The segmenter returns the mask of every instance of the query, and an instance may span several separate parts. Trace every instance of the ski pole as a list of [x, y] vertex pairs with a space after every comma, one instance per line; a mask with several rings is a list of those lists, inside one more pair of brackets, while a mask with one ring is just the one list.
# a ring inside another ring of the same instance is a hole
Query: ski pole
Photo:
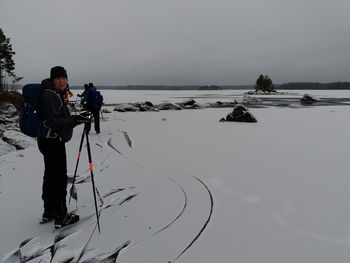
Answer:
[[76, 163], [74, 175], [72, 185], [70, 190], [69, 205], [72, 197], [72, 196], [75, 184], [76, 177], [78, 165], [80, 160], [81, 152], [83, 144], [85, 133], [85, 126], [84, 124], [84, 128], [81, 139], [79, 149]]
[[93, 190], [94, 200], [96, 213], [97, 223], [99, 232], [100, 234], [100, 228], [99, 217], [97, 205], [96, 192], [94, 178], [93, 171], [93, 167], [91, 153], [90, 145], [89, 140], [88, 133], [87, 129], [85, 129], [87, 144], [88, 155], [90, 171], [91, 175], [92, 186]]

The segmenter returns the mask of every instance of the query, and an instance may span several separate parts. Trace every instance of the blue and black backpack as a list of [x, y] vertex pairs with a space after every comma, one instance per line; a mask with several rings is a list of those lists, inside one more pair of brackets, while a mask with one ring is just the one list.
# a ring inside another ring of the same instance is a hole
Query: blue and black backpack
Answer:
[[87, 104], [88, 108], [94, 110], [100, 109], [102, 107], [103, 103], [103, 97], [99, 91], [98, 92], [95, 88], [91, 88], [88, 90], [89, 94]]
[[42, 92], [42, 88], [41, 84], [28, 84], [22, 87], [22, 94], [24, 98], [24, 102], [20, 108], [19, 117], [19, 124], [21, 132], [31, 137], [37, 137], [38, 133], [39, 123], [39, 119], [37, 110], [40, 96]]
[[[24, 101], [20, 109], [19, 114], [19, 124], [21, 132], [28, 136], [33, 137], [38, 137], [39, 135], [48, 138], [56, 138], [58, 135], [50, 128], [40, 121], [38, 114], [38, 107], [41, 94], [45, 91], [54, 92], [48, 89], [44, 90], [41, 84], [28, 84], [22, 87], [22, 94], [24, 98]], [[61, 105], [59, 111], [62, 107], [63, 104], [61, 100]]]

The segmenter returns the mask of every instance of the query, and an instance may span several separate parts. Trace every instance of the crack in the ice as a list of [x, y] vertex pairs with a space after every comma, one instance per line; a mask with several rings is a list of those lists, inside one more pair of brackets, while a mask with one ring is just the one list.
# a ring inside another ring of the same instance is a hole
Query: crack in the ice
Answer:
[[142, 165], [138, 163], [133, 160], [131, 160], [117, 149], [111, 142], [112, 140], [110, 137], [108, 141], [107, 140], [107, 145], [115, 151], [119, 153], [122, 156], [131, 162], [132, 162], [136, 165], [142, 167], [143, 167]]
[[111, 148], [117, 152], [121, 155], [124, 156], [119, 150], [115, 148], [113, 144], [111, 143], [112, 139], [110, 137], [108, 141], [107, 140], [107, 145]]
[[126, 189], [124, 188], [121, 188], [117, 189], [112, 189], [108, 192], [103, 195], [102, 197], [103, 199], [111, 195], [122, 191]]
[[55, 236], [55, 238], [53, 244], [47, 246], [39, 247], [33, 252], [31, 254], [27, 255], [22, 255], [22, 253], [21, 249], [32, 241], [38, 237], [36, 237], [30, 238], [21, 242], [18, 249], [10, 255], [4, 260], [3, 259], [3, 263], [8, 262], [17, 262], [24, 263], [32, 260], [41, 256], [43, 256], [46, 251], [50, 251], [51, 257], [50, 263], [53, 259], [59, 247], [60, 242], [72, 235], [76, 233], [74, 230], [74, 232], [70, 232], [64, 233], [61, 232]]
[[139, 194], [140, 194], [140, 192], [136, 194], [133, 194], [127, 197], [120, 202], [119, 205], [120, 206], [127, 202], [128, 202], [134, 198]]
[[121, 246], [116, 249], [115, 252], [114, 252], [105, 258], [99, 260], [98, 262], [103, 263], [116, 263], [117, 261], [117, 259], [121, 250], [126, 248], [127, 247], [128, 247], [131, 242], [129, 241], [126, 242]]
[[126, 131], [123, 131], [119, 129], [120, 132], [123, 133], [125, 140], [126, 138], [127, 143], [130, 148], [134, 148], [132, 146], [132, 142], [130, 137]]
[[104, 164], [105, 161], [108, 160], [108, 159], [110, 155], [110, 153], [108, 153], [106, 157], [100, 162], [100, 165]]
[[105, 167], [100, 169], [97, 174], [99, 174], [111, 166], [109, 165], [105, 166]]

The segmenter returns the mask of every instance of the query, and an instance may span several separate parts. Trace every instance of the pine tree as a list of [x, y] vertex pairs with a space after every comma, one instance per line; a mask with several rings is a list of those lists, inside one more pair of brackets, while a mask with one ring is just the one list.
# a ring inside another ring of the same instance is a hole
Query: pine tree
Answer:
[[12, 56], [16, 54], [12, 49], [12, 45], [10, 43], [10, 38], [7, 38], [4, 33], [2, 29], [0, 27], [0, 90], [3, 90], [3, 80], [5, 76], [4, 74], [6, 74], [12, 79], [13, 83], [17, 82], [22, 79], [21, 77], [17, 77], [14, 72], [15, 68], [15, 63], [12, 57]]
[[256, 91], [260, 90], [266, 92], [271, 92], [275, 91], [274, 88], [273, 83], [269, 76], [267, 75], [265, 75], [265, 76], [261, 74], [257, 80], [256, 79], [256, 84], [255, 89]]

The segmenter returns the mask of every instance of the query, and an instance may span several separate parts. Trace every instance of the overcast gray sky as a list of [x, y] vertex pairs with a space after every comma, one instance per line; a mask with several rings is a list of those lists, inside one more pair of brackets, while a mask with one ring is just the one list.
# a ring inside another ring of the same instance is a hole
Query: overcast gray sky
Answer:
[[67, 69], [71, 85], [81, 85], [87, 82], [93, 82], [97, 85], [137, 85], [141, 84], [192, 85], [230, 85], [253, 84], [260, 73], [269, 75], [275, 83], [298, 81], [312, 81], [325, 82], [350, 80], [350, 0], [61, 0], [57, 1], [45, 0], [0, 0], [0, 26], [11, 40], [15, 52], [16, 74], [24, 77], [22, 83], [37, 82], [48, 76], [50, 68], [55, 65], [63, 65]]

